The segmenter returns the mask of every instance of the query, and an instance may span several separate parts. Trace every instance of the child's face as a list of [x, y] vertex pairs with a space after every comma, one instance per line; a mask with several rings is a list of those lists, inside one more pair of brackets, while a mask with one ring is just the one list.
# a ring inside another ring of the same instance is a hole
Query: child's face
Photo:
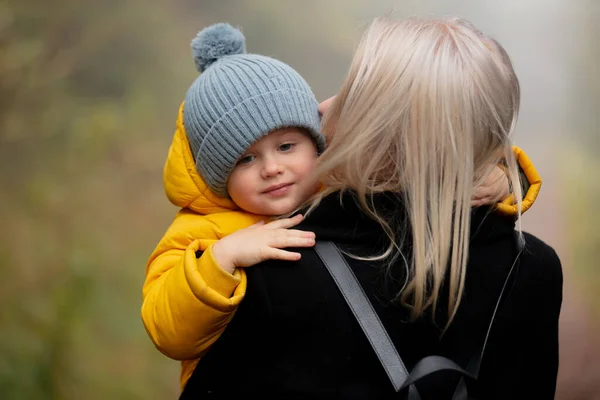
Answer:
[[284, 214], [294, 210], [317, 190], [317, 183], [311, 175], [315, 168], [317, 159], [317, 149], [309, 135], [300, 128], [283, 128], [270, 133], [253, 144], [242, 156], [236, 165], [228, 180], [227, 187], [230, 197], [241, 209], [255, 214], [272, 216]]

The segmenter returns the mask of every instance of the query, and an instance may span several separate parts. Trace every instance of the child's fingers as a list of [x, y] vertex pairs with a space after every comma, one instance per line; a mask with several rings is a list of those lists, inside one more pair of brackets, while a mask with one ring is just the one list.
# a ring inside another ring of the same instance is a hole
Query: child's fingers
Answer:
[[279, 229], [277, 230], [268, 232], [268, 236], [266, 237], [266, 241], [269, 245], [278, 247], [293, 246], [290, 244], [285, 243], [290, 243], [295, 240], [299, 240], [306, 239], [314, 241], [316, 236], [313, 232], [309, 231], [305, 231], [290, 229]]
[[269, 229], [284, 229], [292, 227], [300, 223], [303, 219], [304, 218], [302, 214], [299, 214], [292, 217], [274, 221], [266, 225]]
[[502, 199], [495, 195], [490, 194], [490, 195], [479, 197], [473, 197], [471, 201], [471, 205], [474, 206], [491, 205], [496, 203]]
[[295, 236], [294, 237], [315, 238], [315, 233], [311, 231], [306, 231], [291, 229], [282, 229], [273, 232], [274, 235]]
[[276, 248], [301, 247], [310, 247], [314, 246], [315, 242], [314, 237], [305, 237], [290, 235], [278, 235], [271, 240], [269, 244], [270, 247]]
[[485, 186], [479, 186], [474, 192], [472, 198], [475, 199], [481, 199], [493, 195], [494, 191], [491, 187]]
[[471, 201], [471, 206], [474, 207], [478, 207], [484, 205], [485, 203], [484, 201], [480, 199], [476, 199]]
[[279, 249], [273, 248], [272, 248], [268, 255], [268, 259], [276, 260], [280, 260], [295, 261], [299, 260], [301, 257], [300, 253], [287, 251]]
[[472, 194], [471, 200], [480, 200], [492, 198], [496, 193], [494, 189], [489, 187], [478, 187]]

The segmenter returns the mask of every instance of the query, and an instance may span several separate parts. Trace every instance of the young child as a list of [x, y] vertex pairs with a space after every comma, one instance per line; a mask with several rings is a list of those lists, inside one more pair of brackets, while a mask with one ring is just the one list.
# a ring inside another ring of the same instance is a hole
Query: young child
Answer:
[[[170, 201], [181, 209], [150, 257], [147, 264], [143, 295], [142, 318], [149, 336], [158, 349], [170, 358], [182, 361], [181, 384], [183, 388], [199, 360], [224, 330], [246, 291], [246, 276], [242, 269], [268, 259], [298, 260], [299, 253], [282, 250], [287, 247], [309, 247], [314, 245], [314, 233], [290, 229], [302, 220], [302, 215], [267, 222], [262, 221], [293, 212], [319, 188], [311, 176], [319, 153], [325, 148], [325, 140], [321, 133], [318, 104], [308, 84], [295, 70], [280, 61], [264, 56], [245, 53], [245, 41], [241, 32], [226, 24], [216, 24], [201, 31], [192, 43], [197, 69], [202, 73], [191, 86], [179, 111], [175, 133], [164, 170], [165, 191]], [[500, 185], [492, 181], [477, 198], [490, 198], [488, 204], [504, 190], [504, 180]], [[524, 208], [533, 203], [539, 187], [534, 185], [529, 191], [531, 195]], [[531, 183], [538, 177], [531, 165], [528, 176]], [[512, 214], [514, 206], [504, 206], [503, 213]], [[520, 161], [530, 164], [523, 153]]]

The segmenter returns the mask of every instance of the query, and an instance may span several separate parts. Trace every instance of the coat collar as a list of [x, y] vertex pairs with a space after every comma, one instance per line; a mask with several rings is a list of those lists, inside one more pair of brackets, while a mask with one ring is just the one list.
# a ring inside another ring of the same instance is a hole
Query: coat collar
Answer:
[[[343, 193], [337, 192], [326, 196], [315, 209], [307, 215], [305, 220], [299, 225], [300, 229], [313, 231], [317, 236], [317, 240], [327, 240], [349, 244], [369, 244], [377, 246], [384, 245], [387, 241], [387, 237], [381, 226], [363, 211], [358, 202], [356, 193], [352, 191], [347, 191]], [[513, 218], [494, 211], [494, 206], [473, 208], [471, 214], [471, 243], [487, 242], [512, 233], [515, 225]], [[406, 209], [401, 195], [396, 193], [383, 193], [372, 196], [373, 203], [380, 214], [393, 226], [397, 228], [399, 235], [410, 231]]]

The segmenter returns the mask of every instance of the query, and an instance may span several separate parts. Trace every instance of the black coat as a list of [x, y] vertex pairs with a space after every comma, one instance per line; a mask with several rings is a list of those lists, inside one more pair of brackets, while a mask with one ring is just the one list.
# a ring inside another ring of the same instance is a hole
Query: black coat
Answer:
[[[299, 399], [323, 398], [332, 399], [401, 399], [395, 392], [364, 334], [331, 277], [313, 249], [301, 249], [302, 259], [297, 262], [268, 261], [247, 269], [248, 285], [246, 296], [226, 330], [199, 364], [182, 394], [182, 398], [238, 398], [242, 395], [256, 394], [264, 398]], [[464, 295], [458, 313], [446, 333], [441, 337], [447, 308], [446, 301], [441, 302], [435, 325], [428, 314], [414, 322], [409, 322], [406, 308], [390, 300], [394, 291], [404, 280], [404, 265], [401, 259], [391, 269], [396, 282], [383, 278], [381, 264], [345, 257], [369, 297], [409, 370], [420, 358], [435, 354], [450, 358], [464, 367], [483, 340], [502, 286], [516, 255], [513, 220], [493, 213], [487, 208], [477, 208], [472, 213], [471, 240]], [[496, 316], [477, 382], [469, 384], [469, 395], [479, 399], [554, 399], [558, 366], [558, 323], [562, 297], [562, 274], [560, 261], [553, 249], [535, 236], [525, 233], [526, 247], [504, 303]], [[339, 195], [333, 194], [324, 200], [298, 228], [314, 231], [318, 240], [331, 240], [342, 249], [360, 255], [374, 254], [384, 248], [387, 240], [380, 226], [361, 212], [350, 193], [345, 195], [341, 207]], [[418, 386], [422, 399], [444, 399], [454, 388], [456, 377], [441, 373]], [[381, 194], [376, 200], [377, 207], [399, 222], [403, 220], [404, 210], [399, 202]]]

